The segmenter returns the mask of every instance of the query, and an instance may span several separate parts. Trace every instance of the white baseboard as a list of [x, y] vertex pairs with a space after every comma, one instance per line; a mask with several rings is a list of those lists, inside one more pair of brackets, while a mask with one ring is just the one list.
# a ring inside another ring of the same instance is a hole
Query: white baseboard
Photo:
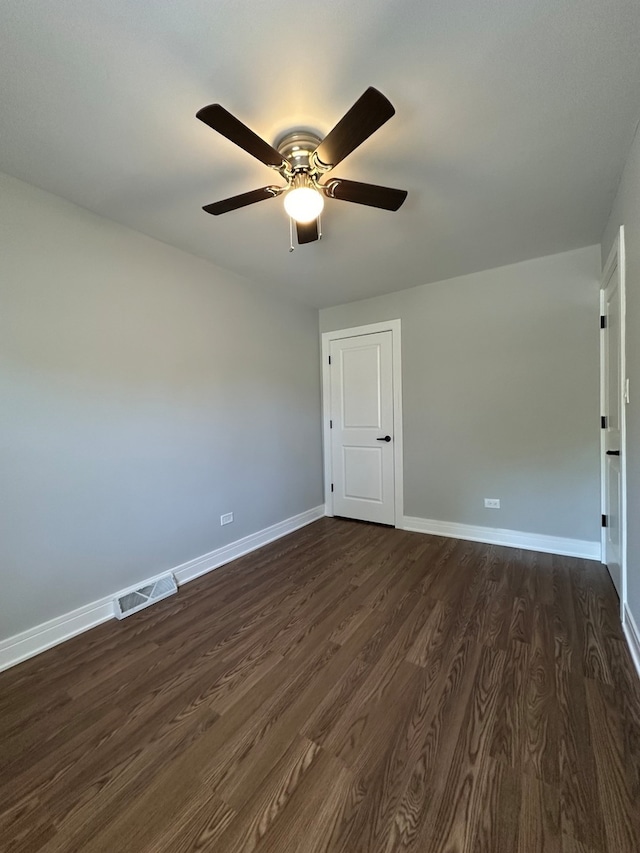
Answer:
[[171, 570], [180, 585], [197, 578], [239, 557], [251, 552], [300, 528], [324, 516], [326, 511], [323, 504], [312, 509], [297, 515], [222, 547], [202, 556], [182, 564]]
[[[13, 636], [0, 641], [0, 671], [7, 669], [114, 617], [113, 601], [119, 591], [114, 591], [113, 595], [95, 601]], [[321, 505], [292, 517], [171, 569], [179, 585], [186, 583], [266, 544], [284, 536], [324, 516], [325, 506]]]
[[114, 617], [113, 601], [114, 596], [102, 598], [13, 636], [0, 641], [0, 671], [7, 669]]
[[623, 611], [623, 629], [633, 661], [640, 678], [640, 631], [626, 602]]
[[577, 557], [600, 561], [601, 557], [601, 545], [599, 541], [578, 540], [504, 529], [485, 527], [405, 516], [403, 520], [403, 529], [411, 531], [500, 545], [547, 553]]

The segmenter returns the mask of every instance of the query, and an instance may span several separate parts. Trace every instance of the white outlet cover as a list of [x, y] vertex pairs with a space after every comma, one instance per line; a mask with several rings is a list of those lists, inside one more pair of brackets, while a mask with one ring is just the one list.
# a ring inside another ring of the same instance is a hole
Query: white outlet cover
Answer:
[[220, 522], [221, 526], [228, 524], [233, 522], [233, 513], [227, 513], [220, 516]]
[[484, 498], [484, 504], [485, 508], [493, 508], [500, 509], [500, 499]]

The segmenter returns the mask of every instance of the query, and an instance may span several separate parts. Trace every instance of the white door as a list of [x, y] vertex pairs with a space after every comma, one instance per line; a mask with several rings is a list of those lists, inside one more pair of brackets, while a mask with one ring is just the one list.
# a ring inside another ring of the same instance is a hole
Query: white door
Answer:
[[393, 353], [391, 330], [335, 340], [330, 342], [330, 430], [333, 513], [340, 516], [385, 524], [395, 524], [394, 457]]
[[607, 566], [618, 594], [622, 600], [622, 496], [621, 446], [622, 396], [623, 381], [621, 359], [621, 296], [619, 282], [619, 264], [616, 260], [608, 276], [602, 296], [602, 354], [603, 456], [603, 561]]

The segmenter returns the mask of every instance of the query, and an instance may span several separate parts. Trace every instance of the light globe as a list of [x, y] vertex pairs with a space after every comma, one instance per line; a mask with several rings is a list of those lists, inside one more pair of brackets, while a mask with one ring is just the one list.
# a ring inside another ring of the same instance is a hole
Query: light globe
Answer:
[[310, 187], [299, 187], [288, 191], [285, 195], [284, 200], [284, 205], [286, 213], [297, 222], [304, 224], [314, 221], [322, 211], [324, 206], [324, 200], [321, 194], [316, 190]]

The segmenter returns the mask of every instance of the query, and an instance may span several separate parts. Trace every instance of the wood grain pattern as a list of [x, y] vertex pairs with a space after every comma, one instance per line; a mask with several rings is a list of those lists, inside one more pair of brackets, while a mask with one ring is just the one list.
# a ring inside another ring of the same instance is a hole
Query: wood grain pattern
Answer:
[[463, 853], [636, 853], [640, 848], [640, 687], [618, 624], [616, 595], [604, 567], [585, 561], [411, 533], [340, 519], [323, 519], [180, 589], [181, 593], [121, 622], [111, 622], [0, 675], [0, 850], [78, 853], [296, 852], [313, 853]]

